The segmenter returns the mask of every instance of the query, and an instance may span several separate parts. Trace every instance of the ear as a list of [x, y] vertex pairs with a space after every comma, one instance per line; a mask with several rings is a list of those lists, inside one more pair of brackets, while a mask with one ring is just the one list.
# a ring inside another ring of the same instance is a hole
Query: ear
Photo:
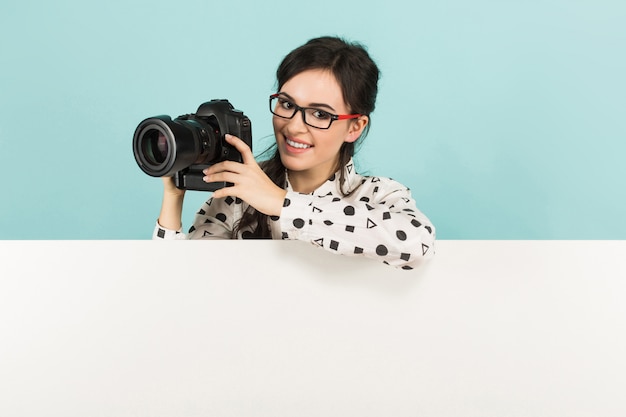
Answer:
[[358, 118], [353, 120], [350, 125], [348, 132], [346, 136], [345, 142], [351, 143], [356, 141], [360, 137], [363, 132], [369, 121], [369, 117], [364, 115]]

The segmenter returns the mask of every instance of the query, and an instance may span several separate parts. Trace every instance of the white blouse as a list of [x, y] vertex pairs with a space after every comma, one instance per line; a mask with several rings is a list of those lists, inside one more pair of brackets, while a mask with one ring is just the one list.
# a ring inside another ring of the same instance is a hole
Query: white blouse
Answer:
[[[273, 239], [292, 239], [303, 240], [337, 254], [375, 258], [387, 264], [405, 269], [412, 269], [422, 261], [434, 255], [435, 228], [425, 215], [418, 210], [408, 188], [394, 180], [382, 177], [362, 176], [356, 173], [352, 160], [344, 167], [347, 184], [344, 190], [352, 190], [346, 197], [341, 191], [338, 172], [311, 194], [303, 194], [293, 191], [287, 179], [286, 187], [287, 193], [280, 216], [270, 216], [270, 227]], [[232, 232], [248, 205], [238, 198], [227, 197], [220, 199], [210, 199], [202, 205], [188, 234], [163, 228], [157, 223], [153, 235], [153, 239], [232, 239]], [[237, 238], [244, 239], [251, 235], [251, 228], [238, 231]]]

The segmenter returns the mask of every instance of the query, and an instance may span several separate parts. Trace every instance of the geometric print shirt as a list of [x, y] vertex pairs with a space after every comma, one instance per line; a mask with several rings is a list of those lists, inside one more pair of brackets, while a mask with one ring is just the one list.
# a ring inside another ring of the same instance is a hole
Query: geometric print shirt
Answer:
[[[350, 191], [346, 197], [340, 189], [339, 171], [312, 193], [306, 194], [294, 192], [287, 178], [285, 187], [287, 192], [280, 216], [270, 216], [271, 239], [301, 240], [337, 254], [373, 258], [392, 266], [405, 269], [412, 269], [434, 255], [435, 228], [425, 215], [418, 210], [408, 188], [396, 181], [388, 178], [371, 176], [361, 176], [355, 172], [353, 160], [343, 167], [347, 183], [343, 190]], [[219, 199], [211, 198], [200, 208], [188, 233], [166, 229], [156, 224], [153, 235], [153, 239], [231, 239], [233, 229], [249, 205], [238, 198], [226, 197]], [[236, 238], [245, 239], [251, 232], [251, 228], [239, 231]]]

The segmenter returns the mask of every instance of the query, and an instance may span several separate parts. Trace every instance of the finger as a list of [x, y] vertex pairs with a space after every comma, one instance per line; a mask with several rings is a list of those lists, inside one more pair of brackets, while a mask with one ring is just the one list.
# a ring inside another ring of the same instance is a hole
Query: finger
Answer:
[[240, 177], [239, 174], [227, 171], [223, 171], [215, 173], [206, 175], [202, 179], [206, 182], [225, 182], [236, 183]]
[[241, 154], [243, 159], [243, 163], [248, 164], [252, 163], [256, 163], [251, 149], [244, 141], [239, 138], [235, 136], [230, 134], [226, 134], [225, 137], [226, 141], [238, 150]]
[[219, 163], [213, 165], [202, 171], [206, 175], [210, 175], [215, 174], [221, 172], [229, 172], [240, 173], [242, 172], [243, 164], [235, 161], [226, 160]]
[[213, 198], [220, 199], [218, 198], [223, 198], [229, 196], [233, 197], [237, 197], [236, 192], [236, 190], [234, 190], [234, 186], [227, 186], [214, 191], [213, 194]]

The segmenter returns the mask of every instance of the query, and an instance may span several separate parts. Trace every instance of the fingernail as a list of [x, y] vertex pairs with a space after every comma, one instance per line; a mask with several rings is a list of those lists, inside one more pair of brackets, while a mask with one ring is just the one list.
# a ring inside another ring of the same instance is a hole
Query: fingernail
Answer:
[[209, 178], [210, 177], [206, 176], [204, 178], [203, 176], [203, 181], [208, 182], [209, 182]]

